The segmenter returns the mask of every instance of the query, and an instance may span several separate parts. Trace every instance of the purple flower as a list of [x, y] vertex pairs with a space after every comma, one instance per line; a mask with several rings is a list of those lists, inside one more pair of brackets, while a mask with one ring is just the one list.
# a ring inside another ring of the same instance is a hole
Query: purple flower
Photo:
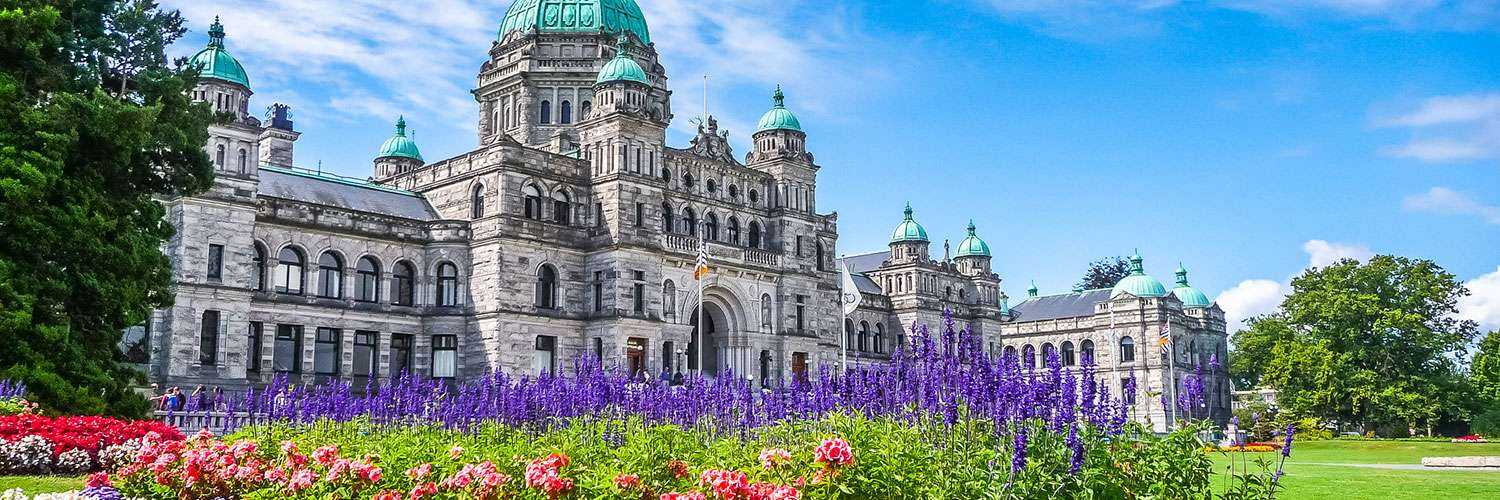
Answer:
[[1077, 426], [1070, 426], [1065, 443], [1071, 452], [1069, 474], [1075, 474], [1083, 467], [1085, 460], [1084, 448], [1082, 441], [1078, 436], [1077, 430]]
[[1281, 453], [1283, 457], [1289, 457], [1291, 452], [1295, 433], [1295, 423], [1289, 423], [1285, 430], [1285, 436], [1283, 446]]
[[1012, 474], [1016, 474], [1025, 468], [1027, 461], [1027, 432], [1025, 427], [1018, 427], [1014, 437], [1012, 466], [1011, 470]]

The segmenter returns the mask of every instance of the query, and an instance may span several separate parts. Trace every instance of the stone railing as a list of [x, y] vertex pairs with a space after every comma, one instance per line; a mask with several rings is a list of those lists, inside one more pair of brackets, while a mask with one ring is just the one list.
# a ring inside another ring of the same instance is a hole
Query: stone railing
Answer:
[[[711, 262], [723, 262], [727, 263], [776, 268], [780, 266], [780, 254], [764, 250], [751, 248], [745, 248], [713, 242], [709, 242], [709, 257]], [[700, 239], [695, 237], [676, 234], [664, 234], [661, 241], [663, 248], [669, 251], [696, 256], [700, 245]]]
[[746, 263], [770, 267], [779, 267], [780, 261], [779, 254], [763, 250], [755, 249], [744, 249], [744, 259]]
[[176, 411], [172, 412], [159, 410], [154, 413], [153, 418], [178, 429], [185, 434], [192, 434], [204, 429], [219, 435], [239, 427], [253, 423], [255, 420], [251, 414], [246, 412], [198, 411]]

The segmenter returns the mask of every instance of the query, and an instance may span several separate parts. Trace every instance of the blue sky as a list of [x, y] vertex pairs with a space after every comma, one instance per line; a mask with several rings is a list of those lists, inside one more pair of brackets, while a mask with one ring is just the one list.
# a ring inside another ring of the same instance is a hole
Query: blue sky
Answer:
[[[1141, 250], [1149, 272], [1165, 282], [1179, 260], [1191, 270], [1191, 279], [1237, 319], [1271, 310], [1299, 270], [1341, 258], [1386, 253], [1433, 259], [1467, 282], [1475, 294], [1462, 303], [1462, 316], [1500, 329], [1500, 5], [1496, 0], [1238, 0], [1234, 1], [960, 0], [905, 2], [840, 0], [639, 0], [670, 78], [678, 113], [668, 142], [682, 147], [702, 106], [703, 75], [709, 75], [709, 106], [743, 154], [752, 123], [768, 106], [771, 87], [782, 83], [820, 164], [819, 211], [838, 211], [843, 253], [882, 250], [906, 200], [935, 240], [959, 240], [970, 217], [995, 251], [994, 265], [1011, 297], [1023, 297], [1031, 279], [1046, 293], [1069, 290], [1089, 260]], [[477, 107], [468, 93], [508, 1], [166, 0], [187, 15], [192, 31], [172, 52], [187, 56], [202, 46], [213, 15], [224, 15], [229, 49], [247, 68], [255, 93], [252, 110], [280, 101], [292, 104], [301, 136], [297, 162], [352, 176], [368, 176], [372, 154], [389, 134], [396, 114], [404, 114], [429, 162], [474, 148]]]

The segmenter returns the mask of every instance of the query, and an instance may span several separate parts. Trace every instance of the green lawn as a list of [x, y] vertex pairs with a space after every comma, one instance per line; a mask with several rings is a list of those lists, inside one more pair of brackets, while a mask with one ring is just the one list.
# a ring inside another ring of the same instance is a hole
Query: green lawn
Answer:
[[54, 493], [83, 489], [85, 477], [31, 476], [0, 476], [0, 492], [20, 487], [28, 495], [34, 495], [40, 493]]
[[[1336, 440], [1295, 443], [1285, 469], [1286, 474], [1281, 481], [1286, 487], [1279, 499], [1290, 500], [1321, 499], [1377, 499], [1381, 500], [1422, 499], [1457, 500], [1461, 499], [1500, 498], [1500, 472], [1490, 471], [1423, 470], [1402, 470], [1327, 464], [1394, 464], [1419, 465], [1423, 456], [1455, 456], [1500, 455], [1500, 443], [1472, 444], [1458, 444], [1434, 442], [1384, 441], [1347, 441]], [[1230, 459], [1214, 453], [1218, 474], [1216, 480], [1222, 481]], [[1268, 459], [1279, 458], [1278, 453], [1264, 454]]]

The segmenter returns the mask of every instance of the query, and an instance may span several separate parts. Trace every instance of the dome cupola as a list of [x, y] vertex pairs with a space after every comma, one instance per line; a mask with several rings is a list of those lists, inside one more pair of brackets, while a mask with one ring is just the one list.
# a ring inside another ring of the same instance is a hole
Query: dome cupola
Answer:
[[1176, 285], [1171, 292], [1175, 296], [1183, 303], [1184, 308], [1204, 308], [1209, 307], [1213, 304], [1204, 293], [1197, 289], [1189, 285], [1187, 278], [1187, 270], [1180, 264], [1176, 271]]
[[602, 31], [610, 34], [619, 35], [628, 32], [632, 33], [644, 44], [651, 44], [648, 28], [641, 10], [634, 0], [515, 0], [508, 9], [501, 24], [498, 35], [502, 39], [511, 32], [535, 30], [546, 33], [596, 33]]
[[1165, 287], [1157, 280], [1144, 273], [1143, 266], [1143, 260], [1138, 251], [1130, 258], [1130, 274], [1118, 282], [1112, 289], [1111, 297], [1125, 292], [1138, 297], [1161, 297], [1167, 294]]
[[596, 79], [596, 85], [617, 82], [635, 82], [644, 85], [650, 85], [645, 72], [641, 67], [628, 53], [627, 39], [621, 36], [617, 45], [615, 57], [606, 63], [599, 72]]
[[990, 246], [976, 235], [976, 227], [971, 219], [967, 227], [967, 236], [962, 240], [957, 249], [956, 257], [991, 257]]
[[406, 123], [403, 116], [398, 118], [394, 135], [383, 143], [376, 158], [386, 158], [395, 157], [412, 159], [421, 162], [423, 159], [417, 146], [413, 140], [406, 135]]
[[910, 203], [907, 203], [904, 212], [904, 220], [894, 229], [890, 242], [895, 243], [912, 241], [929, 242], [928, 236], [924, 228], [913, 219], [913, 212]]
[[784, 103], [785, 97], [779, 84], [773, 95], [773, 107], [762, 116], [758, 123], [756, 133], [772, 130], [789, 130], [802, 132], [799, 121], [794, 114], [785, 107]]
[[226, 51], [224, 43], [225, 35], [224, 29], [217, 15], [208, 32], [210, 40], [207, 46], [192, 57], [188, 64], [199, 67], [199, 77], [205, 79], [214, 79], [242, 86], [248, 89], [250, 86], [248, 77], [242, 65], [231, 55]]

